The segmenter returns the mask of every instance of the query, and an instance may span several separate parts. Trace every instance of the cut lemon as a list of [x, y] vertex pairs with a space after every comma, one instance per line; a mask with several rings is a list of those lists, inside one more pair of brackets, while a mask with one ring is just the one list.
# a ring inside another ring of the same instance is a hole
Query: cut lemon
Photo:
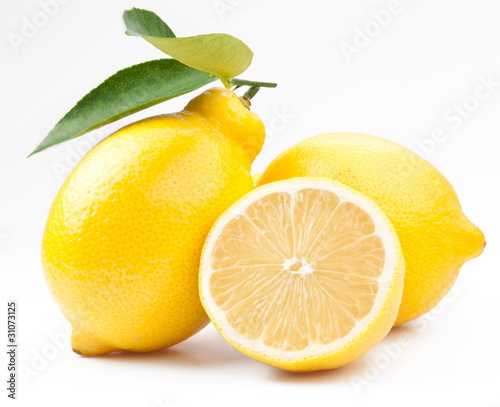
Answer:
[[391, 223], [375, 203], [363, 195], [338, 182], [319, 178], [297, 178], [268, 184], [256, 189], [230, 207], [213, 226], [203, 249], [200, 271], [200, 289], [201, 301], [211, 320], [224, 338], [232, 345], [244, 353], [264, 363], [290, 371], [310, 371], [338, 367], [357, 359], [378, 343], [387, 333], [395, 321], [402, 294], [404, 271], [404, 262], [399, 241]]

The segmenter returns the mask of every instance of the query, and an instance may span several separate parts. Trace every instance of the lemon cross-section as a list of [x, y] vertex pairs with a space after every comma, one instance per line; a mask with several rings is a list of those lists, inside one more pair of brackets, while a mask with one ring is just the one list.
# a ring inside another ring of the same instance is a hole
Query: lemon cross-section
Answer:
[[[390, 222], [371, 201], [341, 184], [319, 179], [297, 179], [272, 184], [255, 190], [230, 208], [213, 227], [204, 249], [200, 279], [202, 302], [215, 325], [227, 340], [245, 353], [267, 363], [292, 370], [316, 370], [315, 363], [301, 365], [300, 361], [311, 360], [341, 349], [367, 329], [381, 312], [387, 312], [378, 329], [379, 341], [394, 322], [401, 293], [402, 259], [399, 242]], [[334, 367], [334, 359], [330, 358], [318, 368]], [[393, 303], [388, 312], [384, 308], [389, 298]], [[378, 336], [370, 333], [371, 342]]]

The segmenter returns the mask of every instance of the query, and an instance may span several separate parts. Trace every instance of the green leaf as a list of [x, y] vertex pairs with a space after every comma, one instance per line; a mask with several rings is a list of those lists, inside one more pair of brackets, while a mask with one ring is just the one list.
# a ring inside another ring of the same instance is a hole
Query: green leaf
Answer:
[[34, 154], [55, 145], [79, 136], [131, 114], [159, 103], [194, 90], [216, 80], [212, 75], [189, 67], [173, 59], [161, 59], [146, 62], [123, 69], [111, 76], [81, 99], [55, 126], [45, 138], [30, 155]]
[[227, 34], [208, 34], [189, 37], [176, 38], [170, 28], [154, 12], [135, 8], [125, 11], [123, 16], [128, 35], [141, 36], [160, 50], [188, 66], [211, 74], [220, 78], [226, 87], [230, 87], [230, 79], [244, 72], [252, 62], [253, 54], [249, 47], [240, 40]]
[[126, 33], [128, 35], [132, 35], [141, 36], [144, 28], [147, 27], [150, 35], [154, 37], [171, 38], [175, 38], [176, 36], [167, 24], [158, 16], [152, 11], [134, 8], [130, 10], [126, 10], [123, 14], [123, 19], [127, 28]]

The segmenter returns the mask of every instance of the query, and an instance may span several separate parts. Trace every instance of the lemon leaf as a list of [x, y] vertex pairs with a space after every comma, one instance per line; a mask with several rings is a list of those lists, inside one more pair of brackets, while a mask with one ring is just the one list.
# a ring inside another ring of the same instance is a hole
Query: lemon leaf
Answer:
[[123, 12], [123, 17], [126, 27], [126, 34], [129, 35], [142, 36], [145, 29], [148, 30], [149, 35], [153, 37], [172, 38], [176, 37], [170, 27], [157, 15], [153, 12], [148, 10], [134, 8]]
[[136, 8], [124, 12], [123, 17], [126, 27], [126, 34], [142, 37], [160, 50], [188, 66], [211, 74], [220, 78], [226, 87], [230, 87], [230, 79], [244, 72], [251, 63], [254, 54], [247, 45], [240, 40], [228, 34], [208, 34], [177, 38], [165, 22], [153, 12]]
[[129, 67], [117, 72], [87, 94], [61, 119], [30, 155], [37, 153], [52, 146], [82, 135], [90, 131], [146, 108], [183, 94], [190, 92], [216, 80], [214, 76], [189, 67], [173, 59], [161, 59], [146, 62]]

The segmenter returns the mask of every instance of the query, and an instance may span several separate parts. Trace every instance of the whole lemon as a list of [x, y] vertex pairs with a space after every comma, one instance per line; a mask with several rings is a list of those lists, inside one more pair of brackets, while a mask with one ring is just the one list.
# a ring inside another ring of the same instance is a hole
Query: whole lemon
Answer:
[[206, 91], [194, 99], [179, 113], [148, 118], [124, 127], [94, 147], [71, 172], [55, 199], [46, 224], [42, 247], [42, 260], [46, 280], [61, 309], [72, 325], [72, 345], [75, 352], [86, 355], [98, 355], [120, 350], [135, 351], [150, 351], [171, 346], [188, 338], [206, 325], [208, 318], [199, 300], [198, 283], [199, 261], [203, 244], [211, 226], [223, 211], [254, 187], [250, 172], [252, 162], [263, 146], [265, 134], [263, 123], [255, 113], [250, 112], [232, 91], [216, 88]]
[[293, 146], [278, 156], [268, 167], [259, 181], [260, 185], [288, 178], [308, 176], [333, 178], [373, 199], [392, 221], [401, 242], [406, 263], [403, 298], [395, 325], [410, 321], [432, 309], [452, 287], [463, 263], [481, 254], [485, 244], [483, 232], [466, 218], [453, 188], [443, 175], [431, 164], [406, 148], [388, 140], [366, 134], [346, 133], [331, 133], [310, 138]]

